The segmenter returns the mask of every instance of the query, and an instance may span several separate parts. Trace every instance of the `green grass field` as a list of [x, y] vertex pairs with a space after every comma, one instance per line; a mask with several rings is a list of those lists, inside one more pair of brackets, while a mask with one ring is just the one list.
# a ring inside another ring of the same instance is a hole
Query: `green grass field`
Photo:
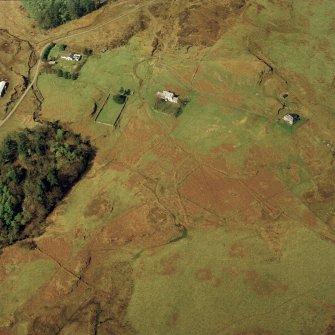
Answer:
[[0, 320], [1, 326], [9, 325], [9, 323], [19, 321], [15, 319], [15, 312], [37, 293], [39, 288], [49, 280], [54, 272], [55, 268], [55, 264], [49, 260], [41, 259], [25, 264], [15, 264], [8, 265], [6, 270], [7, 276], [4, 281], [1, 282], [0, 295], [0, 300], [7, 303], [0, 305]]
[[[316, 297], [321, 295], [326, 297], [322, 303], [331, 302], [334, 297], [327, 283], [334, 274], [329, 272], [327, 267], [332, 263], [333, 251], [330, 243], [326, 242], [320, 244], [317, 237], [302, 227], [291, 231], [292, 236], [285, 241], [285, 254], [279, 259], [277, 253], [273, 250], [257, 235], [245, 232], [230, 231], [220, 229], [207, 233], [192, 231], [188, 238], [162, 248], [136, 254], [134, 268], [135, 287], [128, 313], [128, 320], [139, 334], [183, 334], [186, 330], [194, 334], [213, 333], [238, 334], [244, 331], [264, 332], [274, 327], [278, 333], [297, 334], [301, 329], [301, 323], [307, 331], [319, 333], [323, 326], [326, 316], [316, 323], [312, 316], [321, 312], [322, 308], [318, 303]], [[314, 250], [307, 264], [301, 265], [301, 253], [309, 253], [310, 248]], [[131, 255], [125, 256], [119, 255], [123, 262], [132, 262]], [[316, 286], [313, 284], [320, 274], [325, 279]], [[324, 258], [324, 266], [318, 268], [318, 260], [320, 256]], [[237, 245], [242, 255], [234, 255], [232, 251]], [[107, 263], [115, 263], [115, 254]], [[109, 287], [106, 280], [103, 287]], [[107, 264], [103, 266], [109, 268]]]
[[[38, 86], [43, 95], [50, 97], [43, 106], [44, 113], [52, 118], [56, 111], [62, 110], [62, 120], [73, 121], [77, 121], [88, 116], [95, 102], [100, 106], [106, 98], [106, 94], [110, 92], [118, 92], [121, 87], [126, 87], [136, 91], [138, 85], [133, 73], [133, 63], [134, 59], [131, 53], [124, 47], [114, 51], [102, 55], [89, 57], [84, 67], [81, 69], [79, 78], [75, 81], [58, 78], [50, 74], [43, 74], [39, 77]], [[118, 106], [111, 101], [102, 113], [102, 120], [98, 121], [109, 123], [114, 118], [110, 116], [109, 110], [115, 113]], [[71, 95], [71, 99], [63, 99], [64, 94]]]
[[106, 104], [100, 112], [96, 120], [96, 121], [107, 124], [114, 125], [119, 117], [122, 109], [123, 108], [123, 104], [119, 104], [114, 101], [112, 95], [108, 100]]
[[[143, 253], [135, 264], [135, 289], [128, 313], [129, 320], [140, 334], [213, 334], [241, 334], [245, 332], [275, 330], [274, 334], [297, 334], [304, 328], [308, 334], [321, 334], [327, 315], [322, 315], [322, 305], [331, 304], [335, 297], [329, 282], [335, 275], [332, 264], [335, 255], [332, 243], [325, 241], [321, 242], [316, 235], [301, 227], [297, 229], [291, 229], [284, 244], [284, 252], [280, 257], [258, 236], [252, 233], [245, 233], [234, 231], [229, 232], [222, 228], [208, 233], [193, 231], [188, 238], [159, 249], [154, 252]], [[236, 245], [241, 250], [241, 255], [231, 255]], [[301, 260], [306, 253], [310, 256], [302, 264]], [[315, 319], [316, 314], [321, 317]]]

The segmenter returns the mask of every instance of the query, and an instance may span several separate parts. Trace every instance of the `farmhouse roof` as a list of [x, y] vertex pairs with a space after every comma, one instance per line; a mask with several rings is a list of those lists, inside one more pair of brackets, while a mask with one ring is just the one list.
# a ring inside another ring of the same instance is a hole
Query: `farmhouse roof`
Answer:
[[178, 97], [175, 93], [168, 91], [165, 91], [161, 92], [157, 92], [157, 94], [160, 98], [166, 100], [164, 101], [168, 101], [176, 103], [178, 102]]
[[66, 52], [65, 52], [60, 55], [63, 57], [72, 57], [72, 53]]

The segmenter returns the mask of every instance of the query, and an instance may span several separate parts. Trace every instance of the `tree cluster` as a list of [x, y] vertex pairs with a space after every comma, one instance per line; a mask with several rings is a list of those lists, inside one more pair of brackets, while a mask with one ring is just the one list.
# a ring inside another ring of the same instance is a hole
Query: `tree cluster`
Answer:
[[80, 135], [65, 129], [57, 122], [53, 122], [31, 129], [27, 129], [8, 135], [0, 146], [0, 247], [10, 244], [20, 239], [33, 234], [39, 233], [43, 225], [42, 224], [47, 215], [58, 203], [89, 166], [90, 161], [94, 155], [94, 151], [89, 142], [82, 139]]
[[67, 45], [65, 44], [60, 44], [59, 46], [59, 50], [62, 51], [64, 51], [67, 47]]
[[107, 0], [21, 0], [23, 5], [33, 18], [37, 20], [40, 26], [44, 29], [49, 29], [60, 25], [66, 22], [71, 20], [76, 19], [89, 13], [95, 10], [100, 7]]
[[42, 57], [41, 57], [43, 61], [47, 61], [51, 50], [54, 48], [55, 44], [56, 43], [50, 43], [45, 49], [42, 54]]
[[77, 80], [79, 76], [79, 73], [77, 72], [75, 72], [71, 74], [71, 73], [67, 71], [63, 71], [62, 69], [58, 69], [57, 72], [57, 76], [60, 77], [64, 77], [62, 78], [68, 79]]
[[114, 101], [119, 104], [124, 104], [129, 96], [134, 93], [129, 89], [125, 89], [122, 87], [121, 87], [118, 94], [114, 95], [113, 98]]

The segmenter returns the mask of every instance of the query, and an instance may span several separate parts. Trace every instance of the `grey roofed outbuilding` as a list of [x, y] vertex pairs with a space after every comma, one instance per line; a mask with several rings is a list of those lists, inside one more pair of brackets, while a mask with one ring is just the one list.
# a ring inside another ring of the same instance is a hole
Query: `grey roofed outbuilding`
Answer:
[[298, 121], [300, 120], [300, 116], [297, 114], [293, 113], [289, 113], [289, 114], [284, 115], [283, 120], [287, 123], [292, 126], [294, 124]]

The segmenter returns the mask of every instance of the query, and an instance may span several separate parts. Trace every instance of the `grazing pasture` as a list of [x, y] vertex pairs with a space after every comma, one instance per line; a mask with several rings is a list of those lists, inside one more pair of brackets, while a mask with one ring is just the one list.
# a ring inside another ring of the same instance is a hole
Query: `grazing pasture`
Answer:
[[[43, 72], [25, 102], [1, 130], [0, 137], [7, 132], [33, 124], [32, 115], [37, 114], [41, 120], [60, 120], [68, 127], [90, 139], [97, 153], [92, 167], [47, 218], [45, 234], [11, 246], [0, 255], [0, 315], [3, 334], [87, 334], [136, 334], [315, 335], [333, 334], [335, 310], [334, 282], [335, 200], [334, 75], [333, 71], [334, 27], [330, 13], [335, 12], [333, 1], [301, 1], [239, 0], [179, 1], [174, 3], [151, 1], [110, 2], [100, 9], [80, 19], [43, 33], [34, 28], [14, 2], [1, 4], [18, 24], [14, 26], [0, 13], [0, 17], [18, 36], [27, 39], [34, 30], [38, 32], [31, 39], [35, 49], [46, 39], [73, 32], [80, 34], [63, 40], [77, 50], [89, 47], [94, 51], [81, 70], [79, 78], [74, 81]], [[156, 92], [171, 91], [190, 100], [177, 118], [155, 110]], [[114, 123], [120, 107], [112, 99], [122, 86], [133, 91], [115, 129], [101, 123]], [[282, 124], [282, 118], [287, 112], [300, 114], [302, 120], [292, 127]], [[22, 282], [22, 290], [11, 289], [18, 279]], [[32, 266], [35, 271], [25, 270], [25, 266]], [[31, 288], [33, 278], [37, 287]]]

